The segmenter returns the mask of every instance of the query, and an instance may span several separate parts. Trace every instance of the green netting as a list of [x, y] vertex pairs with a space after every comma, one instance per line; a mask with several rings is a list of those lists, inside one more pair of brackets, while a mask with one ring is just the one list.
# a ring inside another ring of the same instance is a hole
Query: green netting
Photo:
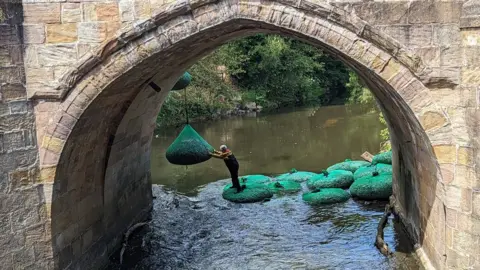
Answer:
[[300, 183], [290, 180], [281, 180], [283, 181], [278, 181], [272, 182], [268, 184], [268, 188], [274, 193], [294, 193], [300, 191], [302, 188]]
[[352, 161], [348, 159], [343, 162], [339, 163], [333, 165], [328, 168], [327, 169], [328, 172], [335, 170], [345, 170], [350, 171], [353, 173], [358, 169], [361, 167], [370, 165], [370, 163], [366, 161]]
[[354, 180], [352, 172], [344, 170], [333, 170], [329, 172], [324, 172], [317, 175], [308, 180], [307, 183], [308, 188], [314, 190], [320, 188], [348, 188], [352, 184]]
[[306, 202], [310, 204], [327, 204], [338, 203], [347, 201], [350, 197], [350, 194], [346, 191], [342, 189], [338, 188], [325, 188], [323, 189], [317, 190], [307, 193], [303, 194], [302, 198]]
[[242, 184], [246, 188], [242, 191], [238, 193], [236, 188], [230, 188], [233, 186], [230, 184], [225, 186], [223, 192], [222, 197], [227, 200], [238, 203], [250, 203], [262, 201], [271, 198], [273, 195], [272, 191], [268, 189], [267, 185], [255, 184]]
[[387, 164], [392, 164], [392, 150], [375, 155], [372, 160], [372, 164], [380, 164], [378, 163]]
[[270, 182], [271, 180], [271, 178], [267, 176], [263, 175], [246, 175], [248, 176], [243, 176], [239, 177], [240, 183], [257, 183], [261, 184]]
[[286, 173], [275, 177], [275, 180], [281, 181], [284, 180], [289, 180], [299, 182], [303, 182], [308, 180], [318, 174], [312, 172], [298, 171], [296, 169], [292, 169], [289, 173]]
[[191, 165], [203, 162], [208, 160], [212, 157], [208, 154], [213, 152], [214, 148], [210, 145], [187, 123], [182, 131], [177, 137], [173, 143], [169, 146], [166, 152], [166, 157], [169, 162], [173, 164], [180, 165]]
[[359, 179], [363, 177], [372, 175], [372, 173], [376, 171], [380, 174], [392, 174], [392, 165], [379, 163], [379, 164], [368, 166], [362, 167], [357, 170], [354, 174], [354, 178], [355, 180]]
[[392, 174], [378, 174], [372, 173], [372, 175], [361, 178], [355, 181], [350, 188], [350, 192], [354, 198], [355, 197], [366, 200], [388, 200], [392, 193]]
[[187, 72], [185, 72], [179, 79], [173, 87], [172, 90], [181, 90], [187, 87], [190, 83], [192, 78], [190, 74]]

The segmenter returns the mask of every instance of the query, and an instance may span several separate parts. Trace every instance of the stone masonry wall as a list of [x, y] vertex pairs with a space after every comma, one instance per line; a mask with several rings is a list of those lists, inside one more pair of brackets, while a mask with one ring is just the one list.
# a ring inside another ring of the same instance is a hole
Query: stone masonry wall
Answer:
[[50, 263], [48, 259], [50, 242], [47, 236], [50, 229], [49, 223], [45, 222], [47, 215], [46, 208], [42, 207], [44, 201], [43, 184], [37, 179], [37, 161], [38, 157], [36, 140], [35, 125], [32, 102], [27, 100], [27, 93], [24, 85], [25, 79], [23, 64], [22, 27], [23, 16], [21, 3], [10, 1], [0, 2], [0, 268], [5, 269], [36, 269], [47, 269]]

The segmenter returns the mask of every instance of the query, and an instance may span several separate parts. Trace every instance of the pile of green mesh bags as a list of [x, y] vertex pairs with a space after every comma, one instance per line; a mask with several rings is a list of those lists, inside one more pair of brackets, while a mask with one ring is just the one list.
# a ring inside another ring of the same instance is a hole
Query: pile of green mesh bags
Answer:
[[392, 174], [380, 174], [377, 172], [375, 172], [370, 175], [365, 176], [354, 181], [350, 188], [350, 192], [352, 196], [360, 199], [367, 200], [388, 200], [392, 193]]
[[344, 162], [338, 163], [327, 168], [328, 173], [329, 172], [335, 170], [345, 170], [349, 171], [353, 173], [361, 167], [370, 165], [370, 163], [366, 161], [362, 161], [358, 160], [359, 161], [353, 161], [349, 159], [346, 159]]
[[264, 184], [247, 184], [241, 184], [246, 187], [241, 192], [237, 192], [237, 188], [232, 188], [231, 184], [227, 185], [224, 189], [222, 195], [223, 198], [232, 202], [239, 203], [249, 203], [260, 202], [269, 199], [273, 196], [273, 192]]
[[349, 188], [354, 181], [354, 177], [352, 171], [340, 170], [333, 170], [329, 172], [325, 171], [311, 178], [307, 182], [307, 187], [312, 190], [323, 188], [341, 188], [345, 189]]
[[318, 205], [338, 203], [348, 201], [351, 195], [346, 191], [342, 189], [338, 188], [325, 188], [323, 189], [318, 189], [308, 193], [303, 194], [302, 198], [306, 203], [314, 205]]
[[380, 153], [374, 156], [372, 160], [372, 164], [387, 164], [391, 165], [392, 163], [392, 152], [391, 150], [386, 152]]
[[192, 78], [190, 74], [187, 72], [185, 72], [179, 79], [173, 87], [172, 90], [181, 90], [187, 87], [190, 83]]
[[275, 177], [275, 180], [280, 181], [285, 180], [289, 180], [301, 183], [302, 182], [308, 181], [311, 178], [317, 175], [317, 174], [312, 172], [298, 171], [296, 169], [292, 169], [289, 173], [286, 173]]
[[169, 162], [173, 164], [180, 165], [191, 165], [200, 163], [208, 160], [211, 158], [210, 153], [214, 151], [214, 148], [205, 141], [191, 126], [187, 124], [182, 131], [174, 141], [168, 148], [166, 152], [166, 157]]
[[302, 188], [301, 184], [295, 181], [289, 180], [281, 180], [283, 181], [278, 181], [272, 182], [268, 184], [268, 188], [274, 193], [295, 193], [301, 190], [302, 190]]
[[363, 177], [372, 175], [372, 173], [377, 172], [380, 174], [392, 174], [392, 166], [388, 164], [384, 164], [380, 163], [379, 164], [361, 167], [353, 174], [354, 180], [359, 179]]

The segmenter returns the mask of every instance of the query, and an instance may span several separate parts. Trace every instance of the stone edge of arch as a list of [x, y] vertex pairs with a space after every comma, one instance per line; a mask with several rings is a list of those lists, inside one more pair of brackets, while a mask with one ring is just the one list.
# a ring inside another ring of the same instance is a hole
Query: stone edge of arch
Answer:
[[[165, 4], [159, 13], [155, 14], [150, 18], [126, 27], [120, 30], [121, 32], [104, 42], [96, 48], [94, 52], [89, 52], [83, 57], [60, 78], [54, 91], [36, 91], [31, 95], [31, 99], [43, 99], [62, 100], [66, 98], [71, 91], [91, 70], [100, 65], [109, 57], [115, 53], [123, 49], [131, 42], [140, 38], [144, 34], [179, 16], [186, 15], [198, 8], [209, 4], [213, 4], [223, 0], [184, 0], [169, 4]], [[426, 81], [431, 70], [431, 68], [425, 65], [421, 57], [414, 53], [394, 39], [386, 34], [368, 24], [368, 23], [352, 13], [326, 3], [320, 3], [312, 1], [298, 0], [293, 5], [291, 0], [279, 0], [270, 2], [277, 3], [300, 10], [308, 14], [319, 15], [326, 20], [350, 31], [356, 34], [357, 36], [375, 44], [378, 48], [390, 54], [400, 63], [416, 76], [421, 82]], [[245, 1], [240, 0], [235, 2], [239, 4]], [[239, 17], [238, 13], [235, 17]]]

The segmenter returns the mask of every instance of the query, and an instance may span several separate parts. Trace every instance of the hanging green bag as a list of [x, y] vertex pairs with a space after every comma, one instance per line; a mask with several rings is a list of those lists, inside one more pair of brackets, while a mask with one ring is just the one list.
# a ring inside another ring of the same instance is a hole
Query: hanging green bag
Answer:
[[188, 124], [186, 124], [182, 131], [175, 140], [168, 148], [166, 152], [166, 157], [169, 162], [173, 164], [180, 165], [191, 165], [203, 162], [209, 160], [211, 157], [209, 153], [213, 152], [214, 148], [210, 145]]
[[285, 180], [281, 181], [278, 181], [272, 182], [268, 184], [268, 188], [274, 193], [295, 193], [301, 190], [302, 188], [301, 184], [297, 182], [290, 180]]
[[299, 182], [304, 182], [308, 180], [316, 175], [316, 173], [303, 171], [298, 171], [294, 168], [292, 169], [291, 169], [289, 173], [285, 173], [275, 177], [275, 180], [279, 181], [288, 180]]
[[187, 87], [190, 83], [192, 78], [190, 74], [187, 72], [185, 72], [179, 79], [173, 87], [172, 90], [181, 90]]
[[260, 202], [268, 199], [272, 197], [273, 195], [272, 191], [268, 189], [267, 185], [259, 184], [248, 184], [244, 184], [245, 187], [243, 191], [239, 192], [238, 193], [236, 188], [232, 188], [232, 185], [230, 184], [224, 187], [222, 195], [223, 198], [232, 202], [239, 203], [249, 203]]

